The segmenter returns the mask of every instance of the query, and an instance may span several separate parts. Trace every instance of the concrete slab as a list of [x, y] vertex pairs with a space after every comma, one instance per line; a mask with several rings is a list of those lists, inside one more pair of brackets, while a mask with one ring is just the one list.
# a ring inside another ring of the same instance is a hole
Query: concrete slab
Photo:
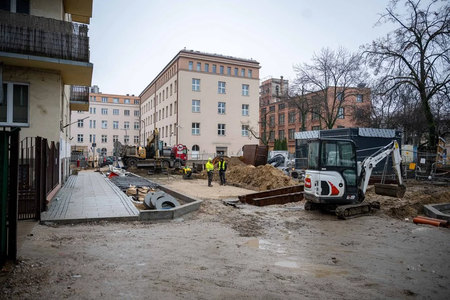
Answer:
[[444, 204], [440, 204], [424, 205], [424, 211], [427, 216], [438, 219], [445, 220], [450, 222], [450, 214], [445, 213], [445, 212], [450, 211], [450, 203], [446, 203]]

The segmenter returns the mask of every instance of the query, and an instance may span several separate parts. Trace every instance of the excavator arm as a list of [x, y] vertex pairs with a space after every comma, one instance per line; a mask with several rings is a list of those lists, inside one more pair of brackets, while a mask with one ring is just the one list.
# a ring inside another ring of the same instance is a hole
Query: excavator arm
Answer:
[[[393, 189], [391, 185], [384, 185], [378, 184], [378, 190], [380, 194], [388, 196], [403, 197], [406, 190], [403, 181], [401, 174], [401, 156], [398, 143], [394, 140], [389, 144], [378, 151], [374, 154], [368, 157], [361, 163], [360, 182], [359, 187], [363, 198], [365, 194], [373, 170], [377, 165], [381, 161], [387, 157], [387, 156], [392, 155], [393, 164], [393, 168], [397, 176], [398, 180], [398, 188]], [[376, 191], [377, 195], [379, 193]], [[376, 188], [377, 191], [377, 185]]]

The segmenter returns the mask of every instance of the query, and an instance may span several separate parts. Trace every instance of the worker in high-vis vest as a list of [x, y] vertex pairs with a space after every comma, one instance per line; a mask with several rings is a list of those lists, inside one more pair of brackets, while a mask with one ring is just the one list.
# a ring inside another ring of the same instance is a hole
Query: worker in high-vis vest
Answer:
[[218, 165], [220, 181], [220, 185], [226, 185], [226, 181], [225, 174], [227, 168], [227, 164], [223, 157], [221, 155]]
[[207, 172], [208, 178], [208, 187], [212, 187], [212, 180], [214, 168], [214, 166], [211, 158], [209, 158], [207, 163], [205, 164], [205, 168]]

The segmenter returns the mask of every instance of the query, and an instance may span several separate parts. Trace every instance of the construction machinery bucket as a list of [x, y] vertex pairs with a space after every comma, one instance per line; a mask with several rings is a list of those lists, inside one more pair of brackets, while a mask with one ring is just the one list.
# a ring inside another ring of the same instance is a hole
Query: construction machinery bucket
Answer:
[[387, 184], [382, 184], [376, 183], [374, 184], [375, 188], [375, 193], [379, 195], [389, 196], [392, 197], [403, 198], [405, 194], [406, 190], [406, 188], [404, 185], [400, 186], [391, 185]]

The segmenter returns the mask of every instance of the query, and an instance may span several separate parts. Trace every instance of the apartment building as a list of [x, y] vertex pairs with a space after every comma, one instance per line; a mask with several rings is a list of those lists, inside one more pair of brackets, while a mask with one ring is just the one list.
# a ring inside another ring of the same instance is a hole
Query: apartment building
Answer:
[[258, 143], [249, 139], [249, 126], [258, 126], [259, 76], [260, 63], [252, 59], [246, 59], [191, 50], [181, 50], [175, 56], [141, 93], [141, 116], [144, 126], [140, 138], [145, 139], [157, 128], [160, 134], [160, 140], [167, 145], [185, 144], [189, 150], [189, 157], [202, 159], [209, 156], [220, 155], [240, 155], [244, 144]]
[[[0, 169], [0, 205], [8, 210], [8, 220], [5, 219], [6, 213], [0, 218], [1, 240], [0, 266], [4, 261], [5, 247], [8, 243], [8, 256], [14, 260], [16, 241], [17, 219], [39, 219], [48, 202], [56, 193], [70, 173], [70, 164], [71, 110], [89, 111], [88, 91], [92, 78], [93, 64], [89, 62], [89, 48], [88, 25], [92, 16], [93, 0], [6, 0], [0, 2]], [[5, 241], [7, 235], [11, 240]]]
[[[289, 152], [295, 153], [295, 132], [303, 131], [302, 127], [304, 124], [304, 130], [315, 130], [326, 129], [323, 120], [318, 116], [326, 114], [324, 107], [328, 107], [331, 112], [331, 107], [336, 105], [336, 100], [340, 102], [340, 107], [336, 113], [337, 118], [333, 128], [358, 127], [358, 117], [365, 111], [370, 110], [370, 106], [371, 100], [370, 95], [371, 89], [363, 87], [349, 88], [330, 87], [326, 92], [322, 91], [311, 93], [307, 93], [300, 97], [294, 97], [280, 96], [281, 92], [275, 95], [266, 88], [273, 85], [274, 80], [268, 80], [262, 83], [261, 92], [261, 98], [265, 97], [264, 100], [260, 100], [260, 115], [259, 132], [261, 136], [267, 137], [269, 148], [273, 149], [275, 139], [287, 139]], [[274, 82], [276, 87], [279, 80]], [[324, 97], [328, 97], [325, 103]]]
[[89, 95], [89, 111], [72, 111], [72, 120], [78, 120], [72, 131], [72, 150], [78, 150], [82, 149], [85, 156], [93, 156], [95, 150], [95, 156], [102, 155], [114, 155], [114, 143], [118, 141], [122, 144], [143, 145], [144, 140], [141, 140], [139, 135], [141, 126], [140, 113], [140, 97], [133, 95], [125, 95], [105, 94], [100, 92], [98, 86], [93, 86]]

